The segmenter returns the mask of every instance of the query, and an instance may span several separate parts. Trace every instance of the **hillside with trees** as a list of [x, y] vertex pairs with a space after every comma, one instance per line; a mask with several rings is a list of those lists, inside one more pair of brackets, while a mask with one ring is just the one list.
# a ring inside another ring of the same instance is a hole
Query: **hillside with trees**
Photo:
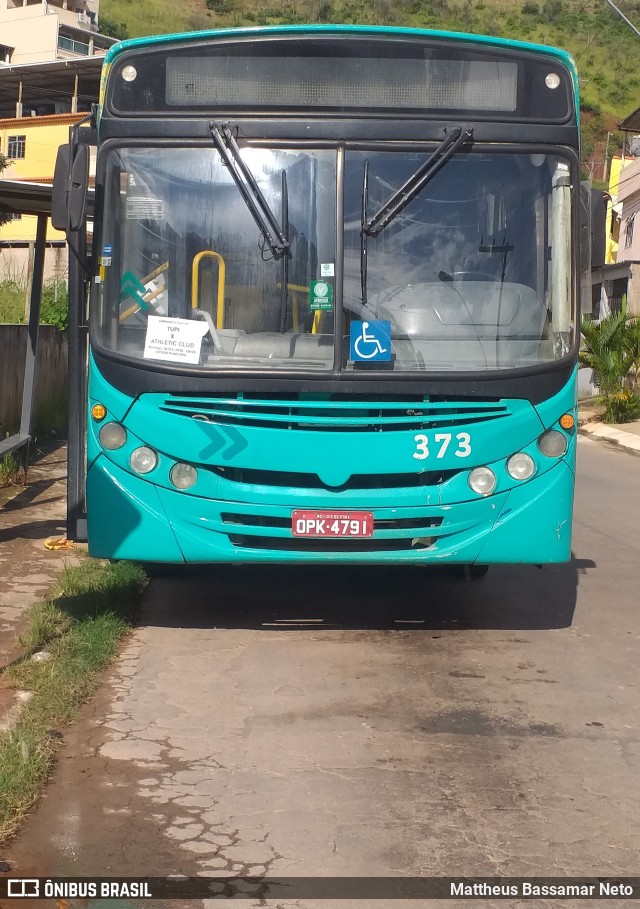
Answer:
[[[315, 23], [375, 24], [442, 29], [505, 37], [563, 47], [573, 54], [579, 70], [582, 102], [583, 158], [585, 169], [597, 180], [603, 176], [603, 161], [606, 145], [610, 155], [622, 146], [622, 134], [617, 131], [618, 122], [640, 105], [640, 70], [637, 63], [640, 47], [640, 39], [604, 0], [281, 0], [272, 6], [265, 0], [184, 0], [179, 5], [173, 0], [149, 0], [135, 5], [128, 0], [101, 0], [100, 29], [119, 38], [225, 27]], [[640, 0], [620, 0], [616, 4], [631, 21], [640, 25]]]

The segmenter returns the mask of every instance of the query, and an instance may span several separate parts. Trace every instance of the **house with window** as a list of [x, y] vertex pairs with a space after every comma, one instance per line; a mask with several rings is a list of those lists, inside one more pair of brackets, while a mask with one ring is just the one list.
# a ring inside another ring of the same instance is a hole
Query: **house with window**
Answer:
[[[0, 151], [10, 164], [0, 175], [0, 179], [51, 184], [58, 146], [68, 141], [70, 126], [84, 116], [98, 100], [101, 68], [104, 55], [114, 41], [98, 32], [98, 0], [0, 0]], [[0, 281], [8, 277], [22, 281], [28, 272], [28, 261], [36, 231], [36, 217], [13, 212], [8, 223], [0, 226]], [[47, 232], [47, 252], [45, 258], [45, 279], [64, 277], [67, 259], [65, 237], [49, 225]]]
[[[31, 117], [0, 119], [0, 149], [10, 163], [0, 176], [0, 184], [3, 179], [50, 184], [52, 180], [58, 146], [68, 141], [69, 127], [84, 115], [68, 113]], [[28, 259], [36, 233], [37, 217], [13, 212], [10, 216], [10, 220], [0, 227], [0, 280], [13, 280], [20, 284], [25, 282], [28, 269]], [[47, 251], [45, 255], [45, 280], [64, 280], [67, 261], [65, 235], [54, 230], [49, 222], [47, 230]]]
[[0, 0], [0, 72], [3, 65], [40, 62], [61, 59], [72, 59], [79, 56], [103, 55], [114, 40], [100, 34], [98, 28], [98, 14], [99, 0]]
[[640, 314], [640, 107], [618, 125], [625, 134], [623, 153], [612, 159], [607, 198], [607, 252], [604, 265], [598, 264], [592, 276], [594, 319], [624, 309], [631, 314]]
[[[56, 64], [35, 64], [36, 73], [25, 73], [29, 65], [18, 67], [20, 77], [13, 72], [14, 83], [3, 81], [3, 72], [0, 68], [0, 150], [9, 164], [0, 174], [0, 184], [5, 180], [42, 184], [52, 184], [58, 147], [68, 141], [70, 126], [84, 117], [92, 102], [98, 99], [101, 60], [96, 56], [93, 60], [93, 73], [82, 73], [82, 90], [78, 93], [79, 73], [66, 69], [57, 73]], [[0, 225], [0, 281], [10, 278], [22, 283], [28, 271], [28, 262], [36, 232], [37, 217], [13, 212], [8, 223]], [[54, 230], [49, 222], [47, 229], [47, 249], [45, 257], [45, 280], [65, 278], [67, 260], [65, 234]], [[46, 81], [47, 99], [54, 98], [59, 113], [36, 113], [37, 101], [42, 90], [41, 81]], [[15, 116], [15, 93], [18, 77], [22, 85], [23, 105], [28, 111], [27, 115]], [[14, 111], [12, 115], [6, 116], [12, 107]]]

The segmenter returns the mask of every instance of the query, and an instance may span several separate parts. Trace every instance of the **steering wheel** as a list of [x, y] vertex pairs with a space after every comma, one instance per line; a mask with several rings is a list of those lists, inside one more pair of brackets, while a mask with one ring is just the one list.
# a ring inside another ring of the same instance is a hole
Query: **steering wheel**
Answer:
[[386, 290], [386, 292], [377, 299], [375, 303], [375, 310], [376, 314], [374, 318], [378, 318], [377, 314], [382, 307], [399, 294], [415, 285], [409, 284], [399, 284], [397, 285], [393, 285]]
[[479, 271], [457, 271], [450, 274], [451, 279], [455, 281], [489, 281], [493, 282], [497, 280], [496, 275], [491, 273]]

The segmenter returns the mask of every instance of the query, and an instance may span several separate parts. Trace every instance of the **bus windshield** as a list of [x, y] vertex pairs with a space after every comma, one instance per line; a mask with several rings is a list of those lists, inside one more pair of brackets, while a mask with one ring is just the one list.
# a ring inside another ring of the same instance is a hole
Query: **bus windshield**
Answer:
[[[105, 207], [98, 258], [100, 269], [92, 313], [93, 339], [100, 347], [136, 360], [215, 372], [234, 370], [354, 371], [363, 365], [349, 360], [349, 323], [355, 320], [389, 323], [392, 354], [388, 367], [401, 372], [461, 372], [506, 369], [543, 364], [565, 355], [572, 348], [575, 318], [571, 306], [571, 188], [567, 163], [558, 154], [476, 150], [455, 153], [379, 233], [367, 236], [366, 224], [428, 159], [434, 148], [331, 149], [243, 147], [239, 153], [288, 244], [282, 252], [269, 243], [218, 149], [211, 147], [136, 147], [112, 149], [107, 156], [104, 186]], [[345, 338], [341, 363], [336, 362], [335, 326]], [[343, 199], [344, 221], [338, 225], [336, 199]]]

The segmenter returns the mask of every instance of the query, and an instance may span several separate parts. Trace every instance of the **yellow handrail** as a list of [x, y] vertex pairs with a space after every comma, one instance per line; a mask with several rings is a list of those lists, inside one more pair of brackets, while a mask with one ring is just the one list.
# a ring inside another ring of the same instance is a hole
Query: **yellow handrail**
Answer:
[[197, 310], [198, 306], [199, 276], [199, 266], [202, 259], [206, 257], [215, 258], [218, 262], [218, 278], [217, 309], [216, 328], [220, 329], [223, 328], [224, 318], [224, 306], [225, 272], [226, 272], [224, 258], [218, 253], [211, 250], [203, 250], [194, 257], [192, 265], [192, 308]]
[[[298, 332], [299, 328], [299, 307], [300, 309], [299, 297], [304, 294], [308, 295], [310, 286], [287, 283], [287, 290], [293, 293], [292, 308], [292, 327], [294, 332]], [[312, 333], [316, 333], [316, 322], [314, 318]], [[276, 288], [282, 289], [282, 283], [277, 281]]]

